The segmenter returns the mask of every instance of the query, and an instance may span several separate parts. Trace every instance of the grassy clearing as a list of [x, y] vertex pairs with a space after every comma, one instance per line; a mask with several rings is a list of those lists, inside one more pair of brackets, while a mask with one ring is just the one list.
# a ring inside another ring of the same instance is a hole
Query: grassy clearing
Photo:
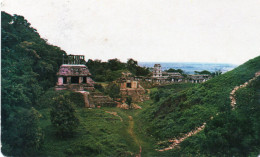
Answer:
[[[43, 148], [39, 155], [42, 156], [100, 156], [126, 156], [135, 154], [139, 151], [139, 147], [132, 138], [127, 131], [129, 124], [128, 116], [125, 111], [123, 111], [117, 108], [88, 109], [86, 108], [77, 108], [77, 115], [80, 120], [80, 125], [75, 132], [75, 136], [70, 138], [64, 139], [60, 139], [55, 136], [55, 130], [51, 125], [49, 113], [49, 109], [44, 109], [40, 111], [42, 115], [41, 126], [44, 130], [45, 134], [45, 139]], [[120, 121], [120, 118], [105, 112], [106, 111], [111, 111], [116, 112], [122, 117], [123, 121]]]
[[[132, 109], [128, 110], [124, 110], [119, 108], [104, 107], [91, 109], [79, 107], [79, 100], [75, 99], [76, 95], [68, 91], [58, 93], [70, 96], [70, 100], [75, 103], [76, 111], [76, 115], [80, 121], [80, 126], [76, 129], [73, 137], [63, 138], [64, 139], [58, 138], [55, 134], [55, 129], [52, 125], [50, 119], [50, 112], [49, 105], [40, 105], [43, 106], [39, 111], [42, 115], [40, 122], [40, 127], [44, 129], [45, 136], [43, 148], [37, 154], [37, 156], [101, 156], [134, 156], [140, 153], [140, 145], [142, 148], [142, 156], [157, 156], [154, 146], [155, 141], [151, 136], [147, 136], [144, 126], [145, 124], [140, 119], [139, 114], [151, 106], [152, 100], [137, 104], [143, 108], [140, 110], [136, 110]], [[48, 102], [47, 99], [51, 99], [52, 91], [46, 93], [48, 96], [44, 102]], [[105, 112], [116, 112], [118, 116]], [[155, 87], [152, 91], [157, 91]], [[128, 119], [130, 115], [132, 118]], [[122, 118], [121, 122], [120, 116]]]

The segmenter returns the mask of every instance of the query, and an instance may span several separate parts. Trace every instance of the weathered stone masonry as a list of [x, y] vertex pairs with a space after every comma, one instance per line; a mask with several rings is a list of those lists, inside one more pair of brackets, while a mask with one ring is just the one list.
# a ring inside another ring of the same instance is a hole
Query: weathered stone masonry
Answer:
[[85, 65], [80, 65], [66, 64], [62, 64], [60, 68], [58, 74], [57, 72], [58, 80], [56, 87], [56, 90], [61, 90], [68, 89], [76, 91], [89, 90], [91, 91], [94, 90], [94, 82], [90, 77], [91, 75], [88, 69]]

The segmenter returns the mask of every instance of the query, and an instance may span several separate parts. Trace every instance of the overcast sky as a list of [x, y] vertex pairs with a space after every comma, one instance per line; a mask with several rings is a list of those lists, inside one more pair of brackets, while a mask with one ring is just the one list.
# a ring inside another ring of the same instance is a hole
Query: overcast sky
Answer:
[[105, 60], [118, 57], [121, 61], [125, 61], [129, 58], [133, 58], [139, 61], [176, 62], [216, 62], [240, 64], [250, 59], [260, 55], [260, 0], [151, 0], [2, 0], [2, 9], [8, 13], [22, 15], [31, 23], [32, 27], [36, 28], [42, 37], [48, 40], [49, 43], [60, 47], [69, 54], [79, 54], [84, 55], [88, 59], [100, 59]]

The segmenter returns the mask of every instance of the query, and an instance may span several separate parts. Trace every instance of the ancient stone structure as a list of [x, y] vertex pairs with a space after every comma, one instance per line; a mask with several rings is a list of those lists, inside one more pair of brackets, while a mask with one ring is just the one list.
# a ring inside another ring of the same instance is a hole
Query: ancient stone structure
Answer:
[[55, 86], [56, 90], [61, 90], [68, 89], [76, 91], [89, 90], [94, 90], [94, 82], [90, 77], [91, 75], [88, 69], [85, 65], [79, 65], [67, 64], [62, 64], [64, 65], [61, 65], [58, 74], [57, 72], [58, 80], [56, 87]]
[[78, 65], [85, 64], [85, 57], [82, 55], [67, 55], [69, 56], [64, 57], [66, 56], [63, 56], [63, 64], [69, 64]]
[[89, 100], [90, 92], [84, 91], [76, 91], [82, 94], [84, 98], [85, 107], [91, 108], [90, 107], [92, 108], [96, 106], [94, 104], [90, 104]]
[[90, 91], [94, 90], [94, 83], [95, 83], [90, 77], [91, 75], [88, 69], [84, 64], [79, 64], [83, 62], [82, 60], [84, 60], [84, 56], [78, 56], [80, 55], [72, 56], [74, 55], [69, 55], [68, 59], [65, 61], [62, 62], [65, 63], [70, 63], [68, 64], [62, 64], [57, 74], [58, 78], [58, 81], [56, 86], [55, 89], [58, 90], [71, 89], [69, 90], [77, 91], [90, 90]]
[[143, 89], [138, 82], [138, 81], [133, 80], [135, 79], [129, 78], [122, 78], [119, 80], [117, 81], [120, 82], [120, 89], [135, 89], [139, 88]]
[[116, 107], [116, 105], [117, 105], [115, 101], [112, 100], [109, 96], [105, 96], [101, 93], [96, 92], [92, 92], [89, 96], [89, 101], [90, 107], [95, 107], [96, 105], [96, 107], [100, 106], [105, 107]]
[[161, 65], [159, 64], [155, 64], [154, 67], [153, 72], [153, 76], [151, 77], [156, 78], [162, 77], [162, 72]]
[[145, 95], [146, 91], [140, 84], [139, 81], [135, 80], [135, 78], [133, 77], [122, 77], [115, 81], [119, 84], [120, 88], [120, 92], [123, 98], [125, 98], [129, 96], [131, 97], [133, 102], [141, 102], [149, 99], [149, 98], [146, 94]]
[[196, 83], [202, 83], [212, 78], [211, 77], [210, 75], [202, 74], [200, 75], [188, 75], [187, 82]]
[[188, 75], [187, 78], [184, 78], [184, 77], [181, 73], [177, 72], [162, 72], [162, 68], [160, 64], [155, 64], [154, 67], [153, 71], [153, 75], [151, 79], [152, 82], [159, 84], [165, 84], [170, 83], [183, 82], [200, 83], [204, 82], [210, 79], [212, 77], [209, 75]]
[[151, 79], [153, 81], [151, 82], [160, 83], [167, 83], [178, 82], [182, 82], [184, 77], [181, 74], [177, 72], [162, 72], [162, 68], [160, 64], [155, 64], [154, 67], [153, 71], [153, 75]]
[[181, 74], [182, 73], [176, 72], [163, 72], [163, 76], [166, 77], [166, 81], [175, 82], [182, 82], [184, 78]]
[[[57, 84], [55, 87], [56, 90], [72, 90], [81, 93], [84, 97], [85, 107], [93, 108], [96, 107], [107, 106], [112, 107], [116, 107], [116, 102], [112, 100], [109, 96], [104, 96], [102, 93], [94, 92], [95, 88], [94, 87], [95, 82], [90, 78], [91, 74], [85, 64], [84, 56], [78, 55], [69, 55], [63, 58], [63, 64], [61, 65], [59, 70], [57, 74], [58, 79]], [[125, 75], [129, 75], [128, 73]]]

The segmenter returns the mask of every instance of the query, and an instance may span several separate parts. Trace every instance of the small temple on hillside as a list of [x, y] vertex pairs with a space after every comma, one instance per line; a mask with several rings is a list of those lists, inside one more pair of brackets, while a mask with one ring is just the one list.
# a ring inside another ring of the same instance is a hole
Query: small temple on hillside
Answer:
[[83, 64], [85, 63], [84, 56], [82, 55], [68, 55], [66, 59], [63, 58], [63, 64], [61, 65], [59, 70], [57, 74], [58, 80], [57, 84], [55, 87], [56, 90], [63, 90], [67, 89], [75, 91], [81, 91], [86, 90], [93, 91], [94, 89], [94, 84], [95, 82], [90, 78], [91, 74], [88, 69], [86, 65]]
[[129, 96], [131, 97], [133, 102], [142, 102], [149, 99], [149, 98], [146, 94], [145, 96], [146, 91], [141, 85], [139, 80], [136, 79], [136, 77], [130, 77], [133, 75], [129, 72], [123, 72], [122, 75], [122, 77], [116, 80], [116, 83], [119, 85], [120, 89], [120, 94], [123, 96], [121, 97], [125, 99]]

